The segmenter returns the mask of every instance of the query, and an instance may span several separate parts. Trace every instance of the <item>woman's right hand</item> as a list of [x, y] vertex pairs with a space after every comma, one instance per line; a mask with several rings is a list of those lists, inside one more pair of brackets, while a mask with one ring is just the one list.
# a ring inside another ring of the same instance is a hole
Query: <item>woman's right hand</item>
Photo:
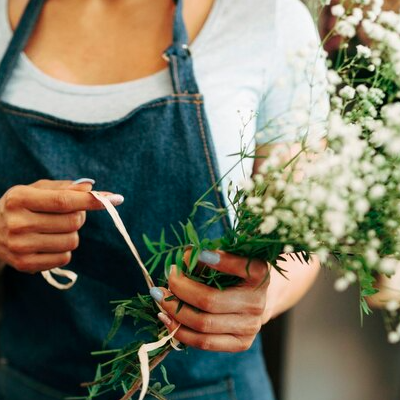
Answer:
[[[78, 231], [84, 225], [86, 217], [86, 211], [103, 209], [105, 207], [89, 193], [94, 182], [90, 180], [68, 181], [60, 181], [40, 180], [30, 185], [18, 185], [9, 189], [0, 199], [0, 264], [10, 265], [20, 272], [33, 273], [67, 265], [71, 261], [72, 252], [79, 246], [79, 238]], [[107, 195], [109, 199], [115, 206], [123, 203], [123, 197], [106, 192], [101, 193]]]

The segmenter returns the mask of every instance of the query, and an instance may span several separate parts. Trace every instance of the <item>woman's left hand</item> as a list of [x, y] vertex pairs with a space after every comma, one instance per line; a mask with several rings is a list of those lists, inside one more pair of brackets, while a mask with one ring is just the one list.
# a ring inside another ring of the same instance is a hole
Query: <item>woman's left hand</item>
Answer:
[[[200, 256], [199, 261], [218, 271], [243, 278], [243, 282], [239, 285], [222, 291], [192, 280], [181, 273], [174, 266], [169, 277], [169, 290], [162, 288], [152, 288], [151, 295], [169, 315], [160, 313], [159, 318], [166, 326], [170, 332], [177, 328], [180, 323], [182, 325], [175, 334], [175, 338], [184, 344], [205, 350], [214, 351], [237, 352], [249, 349], [262, 325], [269, 320], [271, 313], [266, 304], [267, 292], [269, 281], [269, 273], [267, 265], [263, 261], [254, 260], [250, 263], [250, 267], [246, 271], [247, 259], [221, 251], [210, 252], [205, 250]], [[177, 313], [179, 299], [185, 303]], [[188, 262], [190, 255], [190, 250], [185, 253], [185, 261]], [[178, 299], [168, 301], [164, 300], [173, 295]]]

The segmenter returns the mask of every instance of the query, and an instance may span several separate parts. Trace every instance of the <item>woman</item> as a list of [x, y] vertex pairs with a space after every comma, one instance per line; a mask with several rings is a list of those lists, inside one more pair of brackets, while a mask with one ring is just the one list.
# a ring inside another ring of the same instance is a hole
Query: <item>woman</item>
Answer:
[[[286, 50], [295, 50], [317, 40], [312, 20], [303, 5], [296, 0], [207, 1], [185, 0], [182, 18], [182, 1], [160, 0], [48, 0], [1, 0], [0, 52], [4, 53], [0, 71], [1, 106], [0, 111], [0, 195], [0, 259], [4, 265], [4, 305], [1, 335], [1, 394], [5, 400], [46, 400], [81, 394], [79, 383], [92, 379], [96, 361], [89, 352], [100, 348], [111, 322], [109, 301], [145, 291], [144, 283], [126, 248], [105, 212], [95, 211], [103, 208], [89, 193], [95, 181], [81, 177], [95, 178], [98, 190], [108, 190], [142, 256], [141, 233], [155, 238], [162, 228], [186, 219], [195, 200], [219, 178], [218, 163], [224, 172], [235, 161], [226, 155], [237, 152], [241, 142], [239, 110], [245, 120], [252, 110], [259, 110], [258, 118], [250, 118], [241, 139], [250, 144], [250, 138], [270, 119], [288, 109], [294, 91], [305, 92], [305, 79], [292, 86], [293, 70], [286, 61]], [[178, 386], [170, 399], [273, 399], [273, 395], [262, 362], [258, 332], [262, 324], [295, 304], [309, 288], [318, 270], [317, 260], [307, 267], [291, 260], [284, 264], [291, 281], [272, 271], [270, 283], [259, 285], [266, 272], [262, 263], [252, 261], [249, 278], [244, 272], [245, 259], [220, 252], [204, 253], [200, 259], [212, 268], [245, 277], [245, 284], [224, 292], [212, 290], [181, 275], [171, 274], [169, 284], [172, 292], [183, 301], [204, 311], [198, 314], [185, 307], [175, 316], [173, 303], [165, 303], [166, 289], [152, 290], [152, 295], [170, 314], [161, 318], [171, 330], [178, 320], [182, 325], [175, 338], [192, 347], [187, 354], [174, 353], [165, 361], [172, 382]], [[80, 275], [77, 283], [70, 291], [58, 291], [46, 284], [37, 272], [66, 265]], [[124, 326], [112, 345], [115, 349], [132, 339], [132, 326]], [[223, 206], [225, 197], [217, 189], [208, 200]], [[210, 233], [217, 237], [231, 222], [226, 220]], [[281, 71], [287, 81], [286, 88], [278, 87], [277, 82]], [[266, 155], [272, 146], [263, 146], [257, 153]], [[197, 224], [205, 221], [208, 215], [200, 214]], [[240, 177], [240, 167], [230, 178]], [[249, 159], [244, 166], [249, 170], [253, 167]], [[118, 399], [117, 393], [102, 398]], [[293, 137], [285, 136], [282, 141], [293, 141]], [[199, 95], [198, 84], [206, 99]]]

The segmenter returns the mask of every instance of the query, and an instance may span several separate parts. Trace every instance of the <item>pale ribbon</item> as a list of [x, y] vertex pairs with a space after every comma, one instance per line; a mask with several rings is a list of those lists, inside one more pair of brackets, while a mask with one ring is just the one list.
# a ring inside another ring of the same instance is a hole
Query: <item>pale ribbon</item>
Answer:
[[[172, 347], [177, 350], [183, 350], [178, 347], [179, 343], [174, 336], [180, 327], [180, 323], [177, 328], [168, 335], [153, 343], [144, 344], [139, 348], [138, 355], [140, 363], [140, 367], [142, 376], [142, 386], [139, 400], [143, 400], [147, 392], [149, 384], [150, 377], [149, 360], [148, 353], [162, 347], [169, 341]], [[99, 201], [103, 204], [113, 220], [117, 228], [123, 237], [140, 267], [148, 287], [156, 287], [140, 256], [127, 231], [117, 211], [110, 201], [110, 200], [95, 191], [91, 191], [90, 193]], [[66, 290], [72, 287], [75, 283], [78, 276], [73, 272], [68, 270], [57, 268], [48, 271], [42, 272], [44, 279], [51, 285], [60, 290]], [[70, 283], [62, 284], [55, 280], [52, 274], [70, 279]], [[166, 313], [164, 309], [157, 303], [158, 308], [164, 313]]]
[[[72, 271], [59, 268], [55, 268], [49, 271], [44, 271], [43, 270], [42, 275], [47, 282], [51, 285], [60, 290], [67, 290], [71, 288], [76, 283], [78, 276], [77, 274]], [[53, 276], [54, 275], [67, 278], [71, 281], [70, 282], [63, 284], [57, 281]]]

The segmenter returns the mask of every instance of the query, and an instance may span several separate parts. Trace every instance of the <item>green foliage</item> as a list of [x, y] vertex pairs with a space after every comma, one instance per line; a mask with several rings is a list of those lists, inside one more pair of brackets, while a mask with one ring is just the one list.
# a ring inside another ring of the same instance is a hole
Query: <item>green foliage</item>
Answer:
[[[222, 290], [238, 284], [242, 279], [215, 270], [207, 267], [198, 268], [198, 258], [202, 250], [214, 250], [219, 249], [251, 259], [261, 259], [283, 272], [277, 265], [277, 261], [282, 259], [280, 255], [283, 249], [283, 244], [271, 237], [269, 246], [264, 245], [269, 239], [264, 235], [257, 234], [257, 216], [246, 208], [244, 201], [247, 195], [242, 191], [238, 191], [231, 201], [237, 211], [237, 222], [233, 229], [227, 230], [223, 237], [212, 240], [201, 234], [214, 224], [219, 223], [226, 214], [226, 210], [222, 210], [214, 207], [209, 203], [199, 201], [195, 206], [197, 212], [204, 207], [214, 211], [215, 215], [197, 230], [191, 219], [187, 220], [185, 224], [179, 221], [178, 227], [171, 226], [171, 232], [178, 245], [172, 245], [167, 242], [164, 229], [157, 241], [153, 241], [143, 234], [143, 242], [152, 255], [146, 263], [149, 268], [150, 273], [154, 274], [159, 268], [163, 267], [165, 276], [169, 275], [173, 263], [188, 277], [196, 281]], [[104, 350], [92, 354], [96, 356], [106, 356], [113, 353], [113, 358], [100, 364], [98, 368], [95, 381], [89, 386], [89, 395], [87, 399], [93, 399], [105, 390], [114, 390], [121, 388], [126, 391], [140, 380], [140, 365], [138, 359], [138, 350], [143, 343], [141, 339], [134, 340], [122, 349], [106, 350], [107, 346], [111, 344], [123, 322], [130, 317], [136, 327], [136, 336], [146, 334], [146, 341], [155, 341], [166, 332], [164, 325], [157, 318], [158, 309], [150, 295], [137, 295], [129, 300], [111, 301], [115, 305], [114, 314], [114, 321], [108, 335], [104, 342]], [[149, 388], [149, 393], [156, 398], [161, 399], [173, 390], [175, 386], [168, 381], [165, 368], [161, 366], [161, 371], [166, 385], [156, 382]], [[170, 344], [150, 355], [150, 364], [158, 359], [163, 352], [170, 350]], [[184, 252], [191, 249], [188, 265], [184, 263]], [[179, 300], [176, 313], [182, 308], [183, 302]], [[174, 300], [176, 296], [169, 296], [166, 301]], [[308, 258], [308, 253], [304, 252], [304, 258]], [[269, 277], [268, 271], [265, 280]], [[197, 214], [192, 212], [193, 217]]]

